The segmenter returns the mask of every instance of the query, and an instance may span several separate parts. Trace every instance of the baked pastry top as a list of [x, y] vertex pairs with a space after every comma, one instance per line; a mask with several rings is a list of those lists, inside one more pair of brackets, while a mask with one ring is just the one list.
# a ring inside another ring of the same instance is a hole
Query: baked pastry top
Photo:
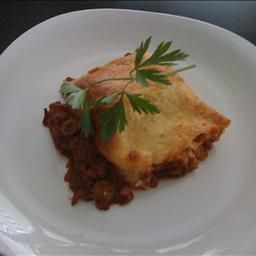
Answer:
[[[143, 87], [135, 81], [131, 83], [127, 89], [128, 92], [140, 94], [157, 106], [160, 111], [158, 114], [141, 114], [134, 112], [128, 100], [125, 101], [125, 107], [128, 123], [124, 131], [120, 133], [116, 133], [109, 141], [103, 142], [99, 132], [96, 137], [96, 144], [99, 151], [104, 157], [115, 165], [119, 173], [134, 187], [147, 187], [148, 177], [157, 170], [159, 166], [165, 166], [185, 155], [185, 158], [190, 159], [194, 157], [201, 160], [199, 154], [202, 150], [202, 146], [207, 142], [212, 142], [218, 140], [226, 127], [230, 124], [230, 120], [218, 112], [201, 100], [179, 74], [168, 76], [172, 85], [167, 86], [151, 82], [149, 87]], [[129, 54], [103, 66], [95, 68], [72, 82], [83, 89], [89, 84], [108, 78], [127, 77], [133, 68], [135, 55]], [[95, 99], [120, 90], [126, 85], [127, 81], [106, 81], [91, 88], [89, 98]], [[164, 72], [173, 72], [172, 68], [167, 66], [153, 66], [153, 68]], [[93, 113], [94, 122], [96, 127], [98, 126], [97, 120], [97, 116], [101, 110], [101, 109]], [[149, 54], [145, 54], [145, 58], [148, 58]]]

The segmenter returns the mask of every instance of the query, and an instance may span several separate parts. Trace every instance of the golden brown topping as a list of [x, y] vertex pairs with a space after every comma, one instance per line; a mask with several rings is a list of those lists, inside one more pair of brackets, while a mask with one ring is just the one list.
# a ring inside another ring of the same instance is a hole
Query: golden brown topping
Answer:
[[140, 156], [139, 152], [135, 151], [131, 151], [128, 155], [128, 159], [132, 162], [134, 162], [138, 161]]

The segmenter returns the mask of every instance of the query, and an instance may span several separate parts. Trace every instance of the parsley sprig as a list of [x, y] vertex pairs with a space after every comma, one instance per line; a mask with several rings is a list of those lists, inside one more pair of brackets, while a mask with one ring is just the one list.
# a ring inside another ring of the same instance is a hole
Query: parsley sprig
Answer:
[[[93, 124], [90, 112], [92, 109], [109, 104], [108, 108], [104, 108], [102, 112], [99, 114], [98, 119], [101, 131], [101, 136], [103, 141], [108, 141], [115, 133], [124, 131], [127, 124], [127, 120], [124, 99], [127, 98], [134, 112], [138, 112], [140, 114], [155, 114], [160, 112], [156, 105], [155, 105], [145, 98], [140, 94], [135, 94], [125, 91], [130, 84], [130, 83], [135, 81], [145, 87], [149, 87], [149, 81], [158, 83], [164, 85], [171, 85], [170, 81], [168, 77], [182, 71], [184, 71], [195, 67], [195, 65], [187, 66], [168, 73], [162, 72], [154, 68], [154, 65], [165, 65], [169, 66], [176, 65], [178, 61], [185, 61], [189, 56], [180, 49], [169, 52], [172, 42], [170, 41], [160, 43], [150, 57], [146, 59], [144, 58], [145, 54], [149, 48], [151, 41], [151, 37], [148, 37], [135, 51], [135, 59], [134, 68], [129, 73], [129, 77], [110, 78], [98, 81], [92, 84], [88, 84], [86, 88], [82, 89], [74, 85], [72, 82], [64, 81], [61, 86], [60, 91], [65, 97], [65, 102], [74, 109], [78, 109], [82, 111], [80, 126], [82, 133], [87, 137], [94, 134]], [[119, 92], [114, 92], [108, 95], [98, 98], [90, 103], [88, 98], [88, 94], [91, 88], [96, 85], [108, 81], [128, 81]]]

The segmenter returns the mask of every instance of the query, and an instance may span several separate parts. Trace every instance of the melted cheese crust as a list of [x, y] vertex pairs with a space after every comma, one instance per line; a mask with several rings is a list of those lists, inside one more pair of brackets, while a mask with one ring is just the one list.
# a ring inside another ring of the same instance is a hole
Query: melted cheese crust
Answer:
[[[149, 87], [145, 88], [135, 82], [131, 83], [127, 90], [134, 93], [139, 93], [149, 100], [159, 108], [160, 113], [155, 115], [149, 114], [140, 114], [133, 111], [128, 101], [125, 101], [128, 124], [122, 133], [118, 133], [109, 141], [104, 143], [100, 138], [99, 133], [96, 137], [97, 146], [102, 155], [116, 166], [121, 174], [125, 177], [128, 182], [134, 186], [141, 184], [141, 180], [145, 175], [150, 174], [156, 165], [163, 165], [175, 159], [187, 149], [196, 150], [207, 139], [217, 140], [224, 130], [230, 124], [230, 120], [225, 117], [203, 102], [180, 76], [178, 74], [169, 77], [172, 84], [167, 86], [151, 82]], [[75, 84], [83, 88], [89, 83], [91, 83], [108, 78], [127, 77], [134, 66], [134, 54], [131, 54], [115, 60], [101, 67], [97, 67], [86, 74], [75, 80]], [[94, 87], [91, 91], [90, 98], [94, 99], [122, 89], [127, 81], [108, 81]], [[170, 67], [162, 66], [154, 66], [154, 68], [165, 72], [173, 71]], [[204, 134], [204, 140], [199, 141], [195, 139]], [[97, 111], [93, 114], [96, 118]]]

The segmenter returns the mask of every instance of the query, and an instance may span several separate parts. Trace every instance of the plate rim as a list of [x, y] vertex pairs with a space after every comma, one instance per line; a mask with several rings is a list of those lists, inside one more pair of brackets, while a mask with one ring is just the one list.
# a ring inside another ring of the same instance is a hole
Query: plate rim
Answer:
[[239, 40], [242, 41], [247, 44], [249, 43], [250, 47], [252, 46], [255, 50], [256, 49], [254, 44], [241, 36], [233, 32], [226, 29], [210, 23], [196, 19], [183, 16], [170, 14], [155, 12], [127, 9], [103, 8], [99, 8], [97, 9], [88, 9], [63, 13], [59, 15], [52, 17], [37, 24], [31, 28], [26, 31], [18, 37], [1, 53], [0, 58], [0, 64], [5, 62], [5, 57], [8, 56], [9, 51], [11, 51], [20, 41], [21, 40], [30, 34], [33, 30], [46, 24], [50, 22], [54, 22], [60, 19], [64, 16], [71, 16], [79, 14], [83, 14], [95, 12], [106, 12], [110, 13], [114, 11], [115, 12], [121, 12], [138, 13], [155, 14], [163, 16], [171, 16], [175, 18], [181, 18], [185, 20], [192, 21], [197, 23], [206, 25], [225, 32]]

